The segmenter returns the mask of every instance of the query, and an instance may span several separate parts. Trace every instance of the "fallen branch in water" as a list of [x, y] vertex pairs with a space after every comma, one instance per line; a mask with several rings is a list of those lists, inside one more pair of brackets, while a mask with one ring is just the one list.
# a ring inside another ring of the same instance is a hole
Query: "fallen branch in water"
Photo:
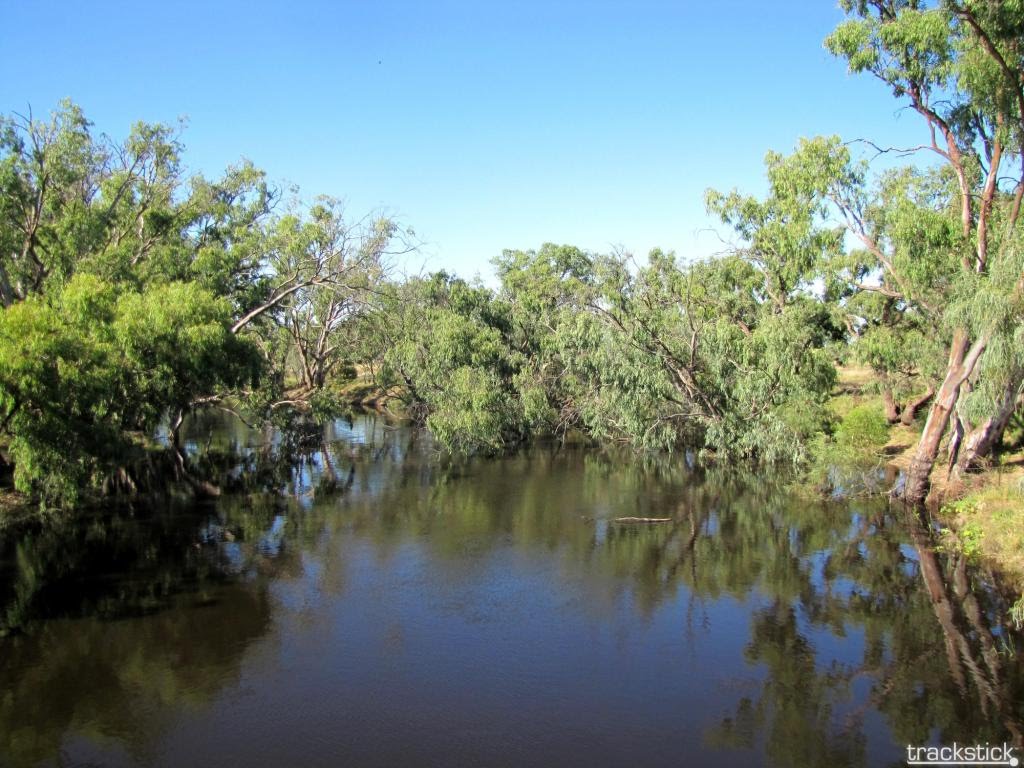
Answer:
[[662, 518], [640, 517], [621, 517], [613, 519], [613, 522], [618, 523], [658, 523], [671, 522], [673, 518]]

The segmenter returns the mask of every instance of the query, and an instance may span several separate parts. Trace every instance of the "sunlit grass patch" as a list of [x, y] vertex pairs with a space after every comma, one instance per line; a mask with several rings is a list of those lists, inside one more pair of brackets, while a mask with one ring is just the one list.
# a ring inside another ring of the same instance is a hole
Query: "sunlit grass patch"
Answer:
[[976, 488], [959, 500], [948, 504], [942, 509], [949, 514], [948, 523], [961, 534], [968, 530], [979, 533], [978, 553], [984, 559], [994, 564], [1018, 591], [1024, 592], [1024, 486], [1024, 467], [1011, 464], [1008, 470], [1005, 465], [980, 477]]

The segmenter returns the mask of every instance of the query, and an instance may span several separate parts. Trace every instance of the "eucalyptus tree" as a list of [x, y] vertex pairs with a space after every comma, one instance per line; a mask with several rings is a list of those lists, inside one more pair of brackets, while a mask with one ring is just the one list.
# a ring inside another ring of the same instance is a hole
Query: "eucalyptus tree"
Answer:
[[941, 366], [941, 335], [937, 335], [928, 320], [891, 297], [872, 292], [860, 292], [850, 297], [845, 306], [850, 319], [849, 325], [855, 359], [869, 366], [878, 379], [888, 423], [911, 426], [921, 409], [934, 396]]
[[638, 357], [639, 366], [613, 366], [602, 376], [624, 392], [624, 400], [643, 405], [633, 392], [636, 383], [659, 399], [657, 413], [636, 437], [646, 440], [660, 433], [664, 445], [705, 447], [723, 458], [752, 458], [767, 462], [800, 460], [803, 441], [821, 428], [822, 406], [835, 377], [828, 346], [836, 332], [826, 307], [814, 299], [794, 293], [778, 299], [787, 306], [759, 300], [766, 288], [763, 276], [743, 258], [731, 257], [681, 266], [670, 256], [654, 253], [650, 264], [634, 275], [617, 266], [614, 279], [606, 283], [605, 306], [599, 309], [629, 352], [620, 359], [627, 364], [631, 357]]
[[833, 196], [874, 267], [886, 280], [882, 287], [900, 301], [926, 313], [941, 314], [947, 344], [941, 380], [907, 476], [904, 499], [915, 504], [925, 499], [929, 478], [948, 431], [949, 468], [961, 472], [987, 454], [997, 444], [1018, 402], [1024, 370], [1024, 341], [1021, 337], [1022, 274], [1019, 217], [1024, 190], [1024, 22], [1017, 4], [970, 0], [945, 0], [936, 6], [915, 0], [847, 0], [842, 4], [850, 16], [825, 41], [829, 50], [847, 60], [852, 72], [868, 72], [881, 80], [925, 122], [926, 140], [918, 149], [930, 152], [939, 164], [890, 181], [906, 190], [920, 178], [939, 191], [923, 219], [915, 218], [926, 208], [914, 206], [914, 218], [896, 202], [880, 212], [867, 205], [862, 195], [839, 192]]
[[300, 397], [321, 390], [342, 365], [353, 360], [356, 342], [353, 336], [359, 318], [373, 303], [388, 272], [390, 257], [410, 246], [394, 220], [382, 215], [369, 215], [357, 221], [347, 221], [341, 202], [322, 196], [306, 212], [294, 211], [277, 218], [267, 230], [263, 245], [264, 270], [271, 287], [261, 301], [242, 315], [231, 327], [236, 334], [251, 327], [274, 368], [285, 371], [297, 381], [291, 395]]
[[66, 102], [47, 119], [16, 115], [0, 121], [0, 380], [0, 432], [6, 460], [13, 462], [16, 486], [49, 502], [74, 500], [82, 489], [125, 467], [166, 412], [178, 413], [212, 392], [251, 386], [261, 372], [251, 342], [230, 332], [237, 313], [246, 311], [261, 290], [261, 259], [253, 244], [274, 198], [260, 173], [250, 166], [234, 167], [219, 181], [185, 177], [175, 129], [138, 123], [123, 142], [96, 135], [78, 107]]
[[91, 126], [78, 107], [66, 101], [47, 119], [16, 115], [0, 119], [0, 285], [0, 299], [5, 307], [61, 284], [86, 263], [101, 268], [116, 258], [132, 263], [142, 258], [153, 240], [147, 237], [147, 212], [166, 206], [179, 178], [179, 146], [169, 128], [138, 124], [122, 145], [91, 134]]
[[672, 255], [653, 251], [646, 266], [633, 269], [622, 259], [606, 259], [601, 266], [601, 296], [590, 309], [610, 327], [624, 352], [597, 374], [623, 393], [613, 400], [645, 407], [645, 399], [658, 405], [628, 427], [643, 442], [703, 446], [723, 457], [751, 457], [765, 461], [800, 461], [804, 441], [822, 428], [823, 404], [834, 381], [831, 345], [841, 337], [841, 328], [831, 308], [814, 293], [812, 284], [823, 261], [839, 248], [840, 235], [824, 221], [815, 192], [796, 183], [801, 170], [778, 155], [769, 155], [769, 194], [763, 201], [733, 193], [708, 192], [708, 208], [734, 230], [739, 242], [729, 255], [682, 265]]
[[[513, 348], [521, 356], [516, 379], [523, 404], [532, 404], [531, 430], [561, 433], [572, 427], [600, 441], [626, 442], [643, 449], [707, 448], [722, 458], [750, 457], [766, 461], [799, 460], [802, 440], [820, 428], [821, 405], [834, 376], [827, 348], [838, 332], [824, 303], [802, 293], [801, 279], [764, 272], [766, 266], [738, 256], [682, 265], [673, 255], [654, 250], [642, 266], [625, 254], [595, 255], [549, 244], [534, 252], [508, 251], [498, 262], [502, 298], [512, 306]], [[804, 245], [812, 252], [830, 238], [815, 232]], [[799, 240], [790, 221], [781, 228], [789, 236]], [[777, 258], [769, 268], [793, 269]], [[762, 246], [771, 238], [755, 235]], [[722, 206], [740, 204], [738, 196]]]
[[[73, 276], [53, 297], [32, 296], [0, 312], [0, 425], [14, 469], [16, 486], [49, 502], [72, 502], [84, 487], [98, 485], [106, 474], [129, 466], [146, 434], [152, 433], [164, 414], [189, 407], [196, 398], [221, 389], [250, 384], [260, 372], [250, 344], [230, 333], [231, 303], [191, 283], [161, 283], [139, 291], [122, 291], [90, 274]], [[125, 475], [129, 487], [135, 482]]]
[[496, 299], [488, 289], [440, 272], [425, 279], [412, 280], [391, 298], [391, 309], [397, 316], [397, 322], [384, 321], [391, 327], [378, 374], [380, 382], [387, 388], [398, 384], [412, 416], [427, 427], [442, 444], [454, 450], [496, 452], [516, 444], [529, 435], [517, 376], [522, 364], [522, 356], [510, 344], [511, 321], [509, 304]]
[[525, 419], [533, 432], [547, 432], [563, 438], [572, 430], [584, 428], [583, 416], [585, 384], [577, 375], [580, 355], [585, 354], [579, 344], [587, 333], [595, 341], [593, 320], [588, 313], [588, 307], [598, 296], [597, 257], [573, 246], [546, 243], [536, 250], [506, 250], [494, 262], [500, 283], [499, 298], [508, 304], [511, 323], [509, 343], [520, 359], [517, 385], [523, 405]]

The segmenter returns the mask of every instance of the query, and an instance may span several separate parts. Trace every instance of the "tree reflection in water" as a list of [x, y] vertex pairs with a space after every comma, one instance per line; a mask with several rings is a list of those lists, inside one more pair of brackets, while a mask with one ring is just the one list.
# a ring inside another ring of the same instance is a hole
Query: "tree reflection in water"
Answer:
[[[0, 561], [0, 713], [0, 754], [18, 765], [52, 761], [71, 743], [87, 742], [127, 754], [131, 762], [150, 762], [155, 743], [174, 731], [176, 712], [206, 708], [238, 682], [253, 646], [277, 642], [275, 626], [296, 620], [292, 601], [309, 614], [349, 593], [356, 545], [376, 552], [375, 569], [395, 568], [412, 542], [437, 581], [471, 584], [486, 562], [509, 550], [543, 563], [551, 591], [565, 595], [567, 607], [610, 625], [625, 604], [641, 631], [667, 608], [688, 614], [680, 648], [707, 643], [709, 614], [728, 609], [747, 630], [746, 650], [725, 671], [737, 684], [732, 707], [679, 725], [700, 732], [709, 755], [738, 750], [779, 766], [870, 765], [902, 744], [1021, 740], [1022, 675], [1017, 638], [1006, 624], [1006, 607], [981, 572], [956, 553], [937, 553], [926, 529], [913, 517], [875, 502], [827, 503], [794, 498], [777, 479], [724, 470], [692, 471], [680, 456], [638, 458], [552, 445], [500, 460], [443, 458], [423, 436], [370, 417], [287, 433], [257, 432], [221, 417], [208, 417], [185, 432], [185, 450], [192, 469], [224, 491], [216, 501], [169, 500], [145, 509], [121, 506], [6, 533]], [[665, 524], [621, 524], [617, 517], [670, 518]]]

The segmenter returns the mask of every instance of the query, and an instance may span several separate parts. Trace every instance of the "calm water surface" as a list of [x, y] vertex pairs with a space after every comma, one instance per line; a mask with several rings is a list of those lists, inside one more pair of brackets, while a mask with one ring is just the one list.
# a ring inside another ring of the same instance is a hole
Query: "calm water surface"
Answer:
[[[829, 504], [790, 496], [773, 477], [689, 470], [683, 458], [649, 461], [571, 448], [536, 449], [511, 458], [457, 462], [440, 457], [422, 436], [368, 416], [297, 436], [255, 431], [213, 417], [193, 423], [188, 452], [228, 490], [214, 501], [113, 508], [6, 534], [0, 544], [0, 765], [304, 766], [902, 766], [907, 745], [1020, 740], [1024, 690], [1019, 639], [1007, 628], [1006, 609], [981, 573], [953, 554], [935, 553], [926, 531], [906, 515], [875, 502]], [[617, 523], [625, 516], [671, 518], [664, 524]]]

